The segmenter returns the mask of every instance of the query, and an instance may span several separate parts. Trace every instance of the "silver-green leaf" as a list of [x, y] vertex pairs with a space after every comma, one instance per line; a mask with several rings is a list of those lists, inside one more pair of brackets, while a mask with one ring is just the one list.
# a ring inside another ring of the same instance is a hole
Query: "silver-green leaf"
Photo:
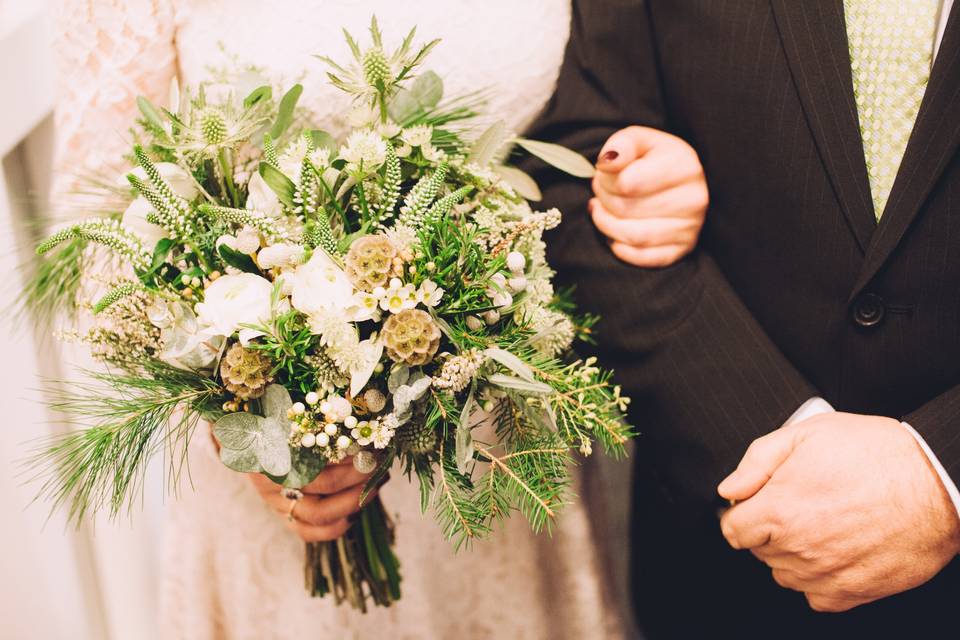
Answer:
[[522, 197], [529, 201], [536, 202], [542, 200], [542, 194], [535, 180], [526, 173], [521, 170], [511, 166], [502, 165], [494, 167], [494, 171], [502, 179]]
[[503, 349], [492, 347], [484, 350], [483, 354], [507, 368], [521, 378], [532, 382], [536, 380], [532, 368], [515, 355]]
[[214, 433], [222, 448], [231, 449], [237, 451], [248, 449], [252, 444], [258, 427], [259, 416], [244, 412], [226, 414], [214, 424]]
[[455, 436], [455, 457], [458, 470], [461, 474], [466, 474], [468, 470], [468, 466], [473, 457], [474, 449], [470, 420], [476, 405], [474, 394], [475, 389], [471, 388], [460, 415]]
[[539, 382], [526, 380], [517, 377], [500, 374], [494, 374], [488, 377], [488, 381], [493, 384], [502, 388], [527, 393], [541, 395], [547, 395], [552, 393], [553, 389], [547, 385]]
[[582, 155], [565, 147], [555, 144], [521, 138], [516, 138], [516, 143], [530, 153], [558, 169], [576, 177], [587, 178], [592, 178], [595, 172], [595, 166]]
[[470, 150], [467, 161], [483, 167], [489, 165], [497, 156], [499, 151], [504, 145], [509, 137], [509, 133], [504, 120], [498, 120], [485, 130], [483, 134], [475, 141]]

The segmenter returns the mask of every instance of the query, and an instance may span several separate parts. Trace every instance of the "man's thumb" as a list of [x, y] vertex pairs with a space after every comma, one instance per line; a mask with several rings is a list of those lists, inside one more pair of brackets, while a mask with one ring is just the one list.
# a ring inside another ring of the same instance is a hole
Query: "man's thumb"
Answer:
[[750, 498], [762, 488], [793, 451], [796, 444], [798, 431], [794, 428], [784, 427], [756, 440], [750, 445], [736, 470], [720, 483], [717, 491], [724, 499], [740, 501]]
[[643, 156], [656, 145], [658, 139], [662, 138], [666, 134], [655, 129], [638, 126], [631, 126], [614, 133], [606, 142], [598, 156], [597, 166], [598, 170], [609, 173], [617, 173], [633, 161]]

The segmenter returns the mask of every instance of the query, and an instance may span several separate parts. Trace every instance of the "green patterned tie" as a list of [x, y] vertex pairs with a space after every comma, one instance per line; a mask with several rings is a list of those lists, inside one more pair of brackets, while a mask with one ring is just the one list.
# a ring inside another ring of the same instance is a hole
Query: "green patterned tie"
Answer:
[[882, 216], [913, 128], [930, 74], [931, 64], [940, 0], [844, 0], [846, 25], [850, 49], [852, 75], [866, 162], [877, 220]]

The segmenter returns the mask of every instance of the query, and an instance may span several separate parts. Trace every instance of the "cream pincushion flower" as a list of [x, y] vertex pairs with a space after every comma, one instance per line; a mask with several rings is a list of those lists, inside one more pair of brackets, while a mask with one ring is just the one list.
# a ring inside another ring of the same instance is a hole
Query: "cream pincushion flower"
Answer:
[[344, 272], [324, 251], [317, 249], [309, 261], [299, 267], [287, 277], [291, 291], [291, 300], [293, 307], [309, 316], [322, 311], [342, 312], [353, 304], [353, 286]]
[[204, 302], [196, 304], [198, 321], [208, 335], [229, 336], [238, 331], [241, 342], [245, 344], [251, 339], [263, 333], [243, 326], [268, 322], [271, 316], [271, 302], [273, 286], [268, 280], [254, 274], [242, 273], [234, 275], [225, 275], [214, 281], [204, 292]]

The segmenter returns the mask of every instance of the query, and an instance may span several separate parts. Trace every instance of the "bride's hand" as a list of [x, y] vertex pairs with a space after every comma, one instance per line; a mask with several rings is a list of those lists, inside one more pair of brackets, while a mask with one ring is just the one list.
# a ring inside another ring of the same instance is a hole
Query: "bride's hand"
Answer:
[[610, 239], [612, 252], [622, 260], [639, 267], [665, 267], [679, 260], [693, 250], [705, 219], [709, 196], [703, 168], [694, 149], [680, 138], [652, 128], [633, 126], [619, 131], [609, 138], [600, 153], [593, 185], [595, 196], [590, 202], [590, 209], [595, 226]]
[[[306, 542], [318, 542], [338, 539], [346, 533], [350, 526], [348, 517], [361, 509], [360, 496], [369, 476], [356, 470], [350, 458], [342, 463], [329, 465], [310, 483], [302, 489], [303, 497], [295, 501], [285, 497], [281, 491], [281, 487], [262, 474], [247, 474], [264, 501], [285, 520], [289, 528]], [[370, 502], [378, 491], [374, 489], [365, 500], [365, 504]]]

